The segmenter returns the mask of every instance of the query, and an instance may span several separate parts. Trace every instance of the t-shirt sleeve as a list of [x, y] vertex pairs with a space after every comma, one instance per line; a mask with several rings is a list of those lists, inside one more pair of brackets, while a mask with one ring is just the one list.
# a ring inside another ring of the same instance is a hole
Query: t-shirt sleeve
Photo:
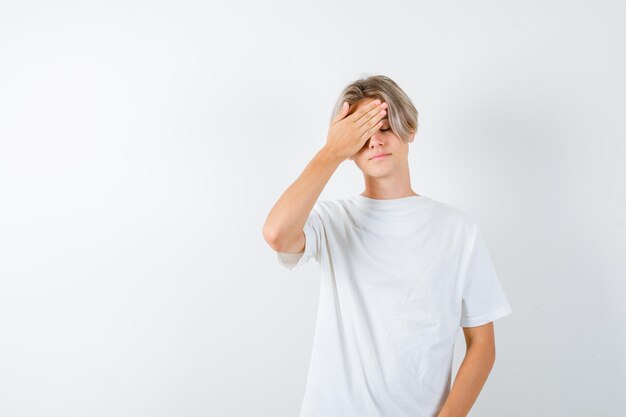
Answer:
[[305, 236], [305, 246], [303, 252], [295, 253], [277, 252], [277, 257], [279, 264], [288, 269], [293, 270], [308, 261], [309, 259], [314, 258], [319, 262], [319, 256], [323, 231], [323, 225], [321, 216], [316, 206], [314, 206], [307, 219], [303, 228], [303, 232]]
[[461, 327], [473, 327], [482, 325], [511, 314], [512, 310], [496, 273], [485, 241], [479, 226], [474, 221], [474, 236], [471, 253], [465, 275], [462, 303]]

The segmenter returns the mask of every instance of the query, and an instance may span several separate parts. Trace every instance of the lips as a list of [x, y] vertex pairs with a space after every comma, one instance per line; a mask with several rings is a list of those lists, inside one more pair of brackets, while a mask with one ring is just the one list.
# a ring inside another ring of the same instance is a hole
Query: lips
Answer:
[[370, 160], [381, 159], [385, 159], [383, 158], [391, 154], [389, 153], [380, 153], [370, 158]]

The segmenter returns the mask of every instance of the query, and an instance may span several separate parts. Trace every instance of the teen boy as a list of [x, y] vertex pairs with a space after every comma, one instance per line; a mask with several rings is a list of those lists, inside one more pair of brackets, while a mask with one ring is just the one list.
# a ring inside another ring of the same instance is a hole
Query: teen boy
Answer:
[[[465, 417], [473, 405], [494, 364], [495, 348], [493, 321], [512, 312], [493, 267], [485, 241], [476, 222], [461, 210], [416, 193], [411, 189], [407, 151], [417, 130], [417, 111], [405, 93], [387, 76], [374, 76], [353, 82], [343, 92], [335, 108], [326, 144], [313, 158], [298, 178], [283, 194], [269, 213], [263, 229], [264, 238], [277, 253], [279, 263], [291, 270], [313, 258], [321, 267], [320, 295], [314, 342], [300, 417]], [[321, 192], [340, 163], [352, 159], [364, 175], [365, 191], [348, 198], [330, 201], [317, 201]], [[450, 389], [454, 344], [459, 327], [463, 329], [468, 350]]]

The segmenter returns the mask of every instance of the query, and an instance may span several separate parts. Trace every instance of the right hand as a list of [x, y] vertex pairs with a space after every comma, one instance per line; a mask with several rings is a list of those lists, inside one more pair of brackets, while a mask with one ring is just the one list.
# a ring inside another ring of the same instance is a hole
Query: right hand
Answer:
[[331, 123], [327, 139], [326, 146], [332, 154], [338, 157], [342, 161], [352, 157], [359, 152], [368, 139], [382, 126], [381, 119], [385, 116], [387, 104], [383, 103], [377, 104], [375, 99], [352, 114], [346, 117], [350, 108], [346, 101], [340, 112]]

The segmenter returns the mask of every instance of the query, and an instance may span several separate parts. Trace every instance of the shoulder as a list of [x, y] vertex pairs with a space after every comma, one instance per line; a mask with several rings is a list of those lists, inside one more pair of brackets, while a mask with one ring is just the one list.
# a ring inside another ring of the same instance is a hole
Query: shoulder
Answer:
[[315, 203], [309, 215], [309, 221], [320, 226], [330, 226], [334, 221], [338, 221], [342, 219], [344, 210], [340, 200], [322, 199], [318, 199]]
[[346, 211], [347, 206], [346, 203], [347, 199], [326, 199], [322, 200], [318, 200], [312, 208], [322, 215], [335, 215]]
[[348, 199], [321, 199], [316, 202], [312, 210], [313, 215], [317, 218], [320, 223], [329, 228], [334, 226], [339, 227], [343, 227], [346, 223], [350, 223], [354, 221], [353, 217], [352, 208]]
[[479, 225], [475, 218], [465, 210], [455, 205], [434, 200], [431, 201], [433, 206], [431, 219], [433, 219], [439, 229], [453, 240], [457, 242], [464, 247], [472, 247], [475, 240], [479, 232]]
[[463, 209], [458, 206], [432, 199], [429, 199], [433, 208], [433, 215], [445, 222], [445, 223], [457, 226], [467, 230], [473, 230], [477, 225], [476, 220]]

